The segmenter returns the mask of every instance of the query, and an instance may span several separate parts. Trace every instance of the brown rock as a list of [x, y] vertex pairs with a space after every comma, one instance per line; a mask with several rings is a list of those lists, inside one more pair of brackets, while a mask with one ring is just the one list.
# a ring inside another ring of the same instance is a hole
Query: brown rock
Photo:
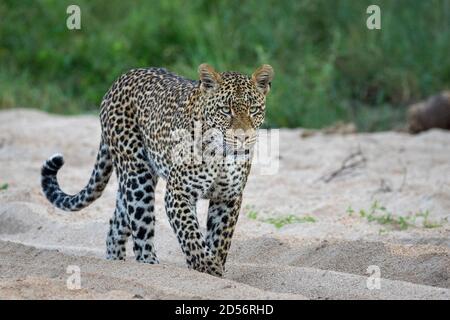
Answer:
[[412, 133], [418, 133], [433, 128], [450, 129], [450, 91], [446, 91], [438, 95], [433, 96], [422, 102], [410, 106], [407, 114], [408, 130]]

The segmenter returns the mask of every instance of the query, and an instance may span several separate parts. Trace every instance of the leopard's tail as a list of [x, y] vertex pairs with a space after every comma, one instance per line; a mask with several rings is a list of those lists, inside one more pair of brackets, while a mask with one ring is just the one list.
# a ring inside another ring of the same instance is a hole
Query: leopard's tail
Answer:
[[63, 156], [59, 154], [54, 155], [47, 160], [44, 164], [41, 171], [41, 184], [43, 192], [48, 200], [55, 206], [60, 209], [68, 211], [77, 211], [85, 208], [101, 196], [102, 192], [106, 186], [111, 175], [113, 168], [112, 161], [108, 146], [101, 142], [97, 157], [96, 162], [89, 181], [88, 183], [81, 191], [74, 195], [69, 195], [63, 192], [60, 187], [57, 180], [57, 173], [64, 163]]

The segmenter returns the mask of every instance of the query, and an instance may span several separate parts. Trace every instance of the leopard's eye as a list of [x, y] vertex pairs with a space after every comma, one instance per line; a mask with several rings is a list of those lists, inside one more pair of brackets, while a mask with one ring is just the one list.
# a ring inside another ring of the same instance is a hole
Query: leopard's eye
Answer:
[[223, 106], [222, 108], [222, 112], [224, 112], [226, 114], [231, 114], [231, 108], [227, 106]]
[[259, 108], [256, 106], [252, 106], [249, 108], [249, 112], [252, 114], [256, 113], [257, 111], [258, 113]]

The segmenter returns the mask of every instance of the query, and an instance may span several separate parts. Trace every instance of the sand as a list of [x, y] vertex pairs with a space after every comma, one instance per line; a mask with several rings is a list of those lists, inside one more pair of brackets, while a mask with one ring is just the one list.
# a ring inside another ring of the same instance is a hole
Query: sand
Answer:
[[[116, 180], [112, 178], [102, 197], [84, 211], [68, 213], [53, 208], [40, 192], [40, 166], [47, 157], [57, 152], [64, 153], [66, 163], [58, 176], [62, 189], [69, 193], [78, 192], [88, 180], [94, 162], [100, 135], [99, 120], [94, 116], [62, 117], [36, 111], [15, 109], [0, 112], [0, 185], [9, 184], [0, 191], [0, 299], [450, 299], [450, 133], [442, 130], [432, 130], [413, 136], [403, 133], [389, 132], [369, 134], [325, 134], [318, 132], [307, 134], [301, 129], [280, 131], [280, 153], [273, 156], [272, 162], [279, 161], [278, 173], [264, 176], [258, 166], [254, 167], [244, 194], [244, 201], [227, 264], [227, 271], [222, 279], [186, 269], [183, 256], [166, 218], [163, 203], [165, 184], [162, 180], [156, 189], [156, 246], [161, 265], [145, 265], [134, 262], [130, 245], [127, 261], [105, 261], [104, 254], [108, 221], [114, 211]], [[401, 217], [416, 217], [407, 228], [403, 229], [388, 220], [370, 221], [370, 208], [375, 202], [381, 208], [375, 214], [391, 213], [397, 220]], [[67, 281], [71, 279], [70, 265], [80, 269], [81, 289], [68, 287]], [[289, 223], [278, 228], [270, 222], [290, 215], [302, 218], [313, 217], [307, 221]], [[375, 283], [366, 270], [374, 264], [380, 272], [379, 288], [369, 286]], [[203, 201], [197, 206], [201, 224], [205, 225], [207, 203]], [[351, 153], [346, 171], [338, 170]], [[361, 209], [368, 214], [364, 218], [358, 213]]]

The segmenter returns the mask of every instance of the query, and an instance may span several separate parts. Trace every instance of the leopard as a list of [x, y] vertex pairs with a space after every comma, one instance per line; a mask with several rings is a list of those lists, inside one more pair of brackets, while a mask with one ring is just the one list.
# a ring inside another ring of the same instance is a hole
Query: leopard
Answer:
[[[87, 207], [101, 196], [114, 170], [118, 185], [114, 212], [109, 222], [109, 228], [106, 240], [106, 260], [124, 260], [126, 256], [126, 243], [131, 236], [134, 256], [137, 262], [159, 264], [154, 242], [155, 234], [155, 190], [159, 177], [166, 181], [164, 198], [165, 212], [183, 253], [188, 268], [220, 277], [224, 274], [226, 261], [241, 207], [243, 193], [250, 171], [259, 129], [264, 122], [266, 110], [266, 98], [271, 88], [275, 70], [269, 65], [264, 63], [250, 75], [233, 71], [219, 72], [204, 62], [198, 68], [198, 80], [192, 80], [178, 75], [164, 68], [151, 67], [133, 69], [121, 75], [104, 95], [100, 105], [100, 117], [101, 132], [100, 143], [92, 173], [86, 186], [77, 194], [66, 194], [58, 184], [57, 174], [64, 164], [63, 154], [55, 154], [45, 161], [41, 170], [41, 186], [44, 195], [53, 206], [65, 211], [78, 211]], [[200, 227], [196, 209], [198, 200], [209, 200], [205, 228]]]

